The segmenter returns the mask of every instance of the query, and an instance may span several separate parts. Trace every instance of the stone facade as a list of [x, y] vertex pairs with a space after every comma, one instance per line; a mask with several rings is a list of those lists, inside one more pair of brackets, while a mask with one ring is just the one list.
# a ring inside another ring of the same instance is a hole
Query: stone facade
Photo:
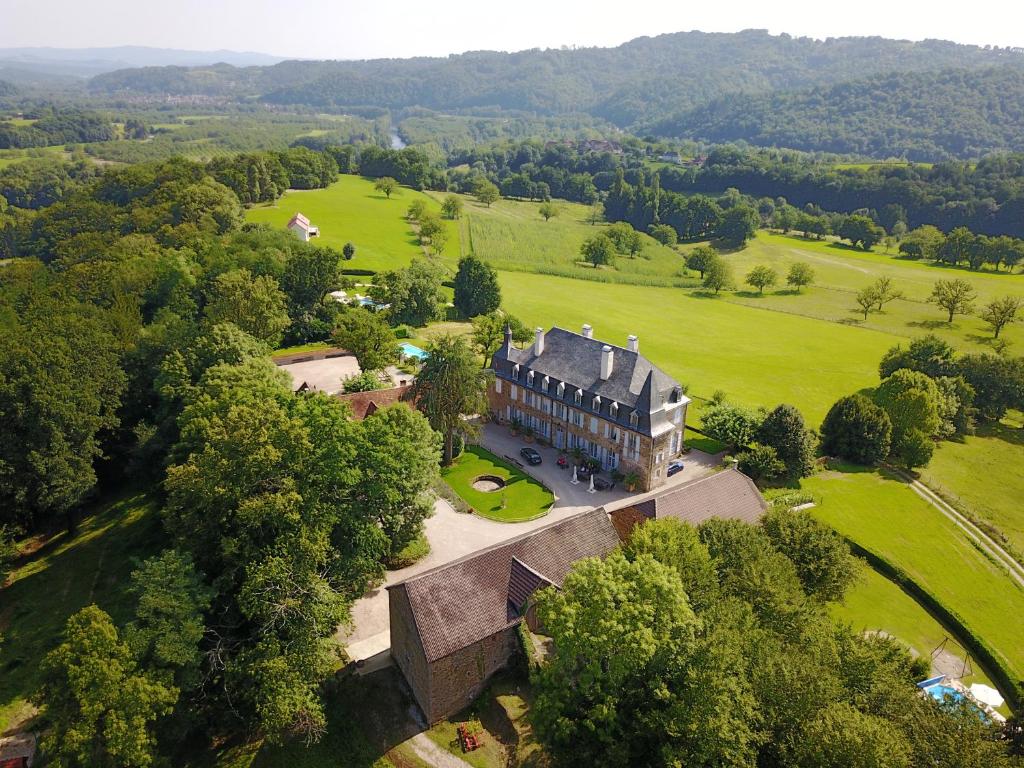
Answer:
[[439, 659], [429, 664], [430, 686], [430, 697], [425, 709], [428, 722], [433, 723], [453, 715], [468, 706], [478, 697], [494, 674], [507, 666], [517, 651], [518, 645], [515, 627], [511, 627]]
[[[599, 374], [596, 381], [585, 369], [586, 358], [574, 380], [571, 359], [568, 366], [561, 360], [564, 379], [556, 380], [543, 373], [547, 351], [539, 328], [536, 343], [527, 350], [504, 349], [504, 356], [496, 355], [492, 369], [496, 372], [488, 391], [489, 411], [501, 423], [516, 424], [539, 440], [566, 451], [582, 450], [583, 454], [599, 461], [603, 470], [637, 475], [639, 490], [651, 490], [666, 483], [668, 462], [682, 452], [688, 398], [682, 396], [680, 387], [662, 374], [661, 393], [650, 391], [655, 388], [648, 384], [635, 393], [619, 388], [621, 401], [600, 395], [602, 383], [612, 377], [611, 366], [621, 360], [636, 368], [639, 360], [651, 370], [657, 371], [633, 349], [598, 347], [597, 351], [610, 359], [608, 375]], [[593, 346], [591, 336], [578, 335], [581, 346]], [[575, 336], [559, 329], [552, 330], [564, 336]]]

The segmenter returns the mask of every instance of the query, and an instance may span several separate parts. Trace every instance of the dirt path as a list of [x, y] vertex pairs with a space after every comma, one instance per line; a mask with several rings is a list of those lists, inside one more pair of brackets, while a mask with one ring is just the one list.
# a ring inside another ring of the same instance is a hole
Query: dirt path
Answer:
[[418, 757], [436, 768], [473, 768], [470, 764], [457, 756], [441, 748], [427, 737], [425, 733], [418, 733], [407, 742]]
[[996, 541], [964, 515], [949, 504], [924, 484], [898, 469], [892, 470], [911, 485], [912, 490], [960, 528], [978, 546], [1008, 572], [1012, 579], [1024, 588], [1024, 567]]

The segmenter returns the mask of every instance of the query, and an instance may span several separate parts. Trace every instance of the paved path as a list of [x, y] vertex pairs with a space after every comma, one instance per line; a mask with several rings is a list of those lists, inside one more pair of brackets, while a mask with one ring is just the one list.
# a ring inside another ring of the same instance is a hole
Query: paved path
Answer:
[[406, 742], [420, 759], [424, 760], [427, 764], [436, 768], [472, 768], [471, 764], [457, 756], [441, 748], [423, 733], [418, 733]]
[[[439, 499], [435, 502], [433, 515], [425, 521], [425, 534], [431, 546], [428, 556], [408, 568], [387, 572], [384, 584], [360, 598], [352, 608], [352, 630], [338, 635], [351, 659], [359, 661], [371, 659], [390, 646], [389, 608], [386, 586], [403, 581], [415, 575], [573, 515], [603, 505], [608, 508], [617, 508], [653, 494], [628, 492], [618, 489], [588, 494], [588, 484], [571, 485], [571, 470], [561, 470], [556, 466], [557, 450], [550, 448], [535, 446], [542, 453], [543, 463], [536, 467], [524, 466], [524, 470], [546, 485], [555, 494], [555, 502], [549, 514], [535, 520], [517, 523], [505, 523], [489, 520], [475, 515], [456, 512], [446, 500]], [[489, 424], [482, 428], [479, 443], [499, 456], [518, 457], [518, 450], [526, 444], [519, 438], [511, 436], [508, 430]], [[683, 459], [687, 467], [669, 480], [668, 485], [655, 492], [704, 475], [720, 464], [720, 458], [696, 450]]]
[[909, 483], [912, 490], [960, 528], [972, 541], [989, 555], [998, 561], [1018, 584], [1024, 587], [1024, 567], [996, 541], [964, 515], [925, 485], [904, 472], [894, 468], [893, 471]]

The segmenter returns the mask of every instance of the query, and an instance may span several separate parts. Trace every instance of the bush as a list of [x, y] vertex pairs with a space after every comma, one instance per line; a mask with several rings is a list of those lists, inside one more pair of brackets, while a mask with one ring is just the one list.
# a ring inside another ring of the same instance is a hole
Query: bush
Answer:
[[775, 448], [780, 459], [785, 463], [788, 473], [796, 478], [810, 475], [814, 470], [815, 463], [816, 439], [805, 427], [803, 417], [795, 407], [785, 404], [781, 404], [768, 414], [757, 433], [758, 442]]
[[763, 414], [723, 402], [720, 402], [705, 409], [702, 415], [702, 428], [705, 434], [719, 441], [735, 448], [742, 448], [755, 439], [758, 430], [763, 420]]
[[776, 478], [785, 471], [786, 465], [780, 460], [776, 451], [773, 447], [753, 442], [748, 449], [737, 456], [740, 471], [756, 481], [764, 481]]
[[822, 449], [826, 454], [842, 458], [863, 465], [872, 465], [888, 457], [891, 448], [892, 426], [889, 416], [881, 407], [862, 395], [856, 394], [839, 399], [829, 411], [821, 427]]
[[421, 533], [398, 552], [390, 556], [387, 560], [387, 567], [390, 569], [401, 569], [412, 565], [427, 556], [430, 551], [430, 545], [424, 534]]
[[371, 371], [362, 371], [364, 372], [345, 378], [342, 383], [343, 392], [346, 394], [371, 391], [377, 390], [381, 388], [381, 384], [375, 373]]

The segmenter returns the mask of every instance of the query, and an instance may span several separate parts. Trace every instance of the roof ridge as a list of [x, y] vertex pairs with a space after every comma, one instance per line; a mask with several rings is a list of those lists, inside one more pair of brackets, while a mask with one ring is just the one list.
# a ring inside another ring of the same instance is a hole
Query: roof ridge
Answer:
[[540, 533], [577, 519], [600, 512], [608, 516], [607, 512], [603, 506], [575, 513], [559, 520], [554, 521], [506, 540], [475, 551], [458, 558], [413, 575], [394, 584], [386, 585], [385, 589], [390, 589], [417, 581], [426, 576], [433, 575], [446, 569], [491, 552], [501, 549], [529, 538]]
[[517, 563], [524, 568], [539, 578], [547, 582], [548, 584], [555, 585], [555, 581], [531, 566], [514, 554], [512, 557], [513, 562]]

